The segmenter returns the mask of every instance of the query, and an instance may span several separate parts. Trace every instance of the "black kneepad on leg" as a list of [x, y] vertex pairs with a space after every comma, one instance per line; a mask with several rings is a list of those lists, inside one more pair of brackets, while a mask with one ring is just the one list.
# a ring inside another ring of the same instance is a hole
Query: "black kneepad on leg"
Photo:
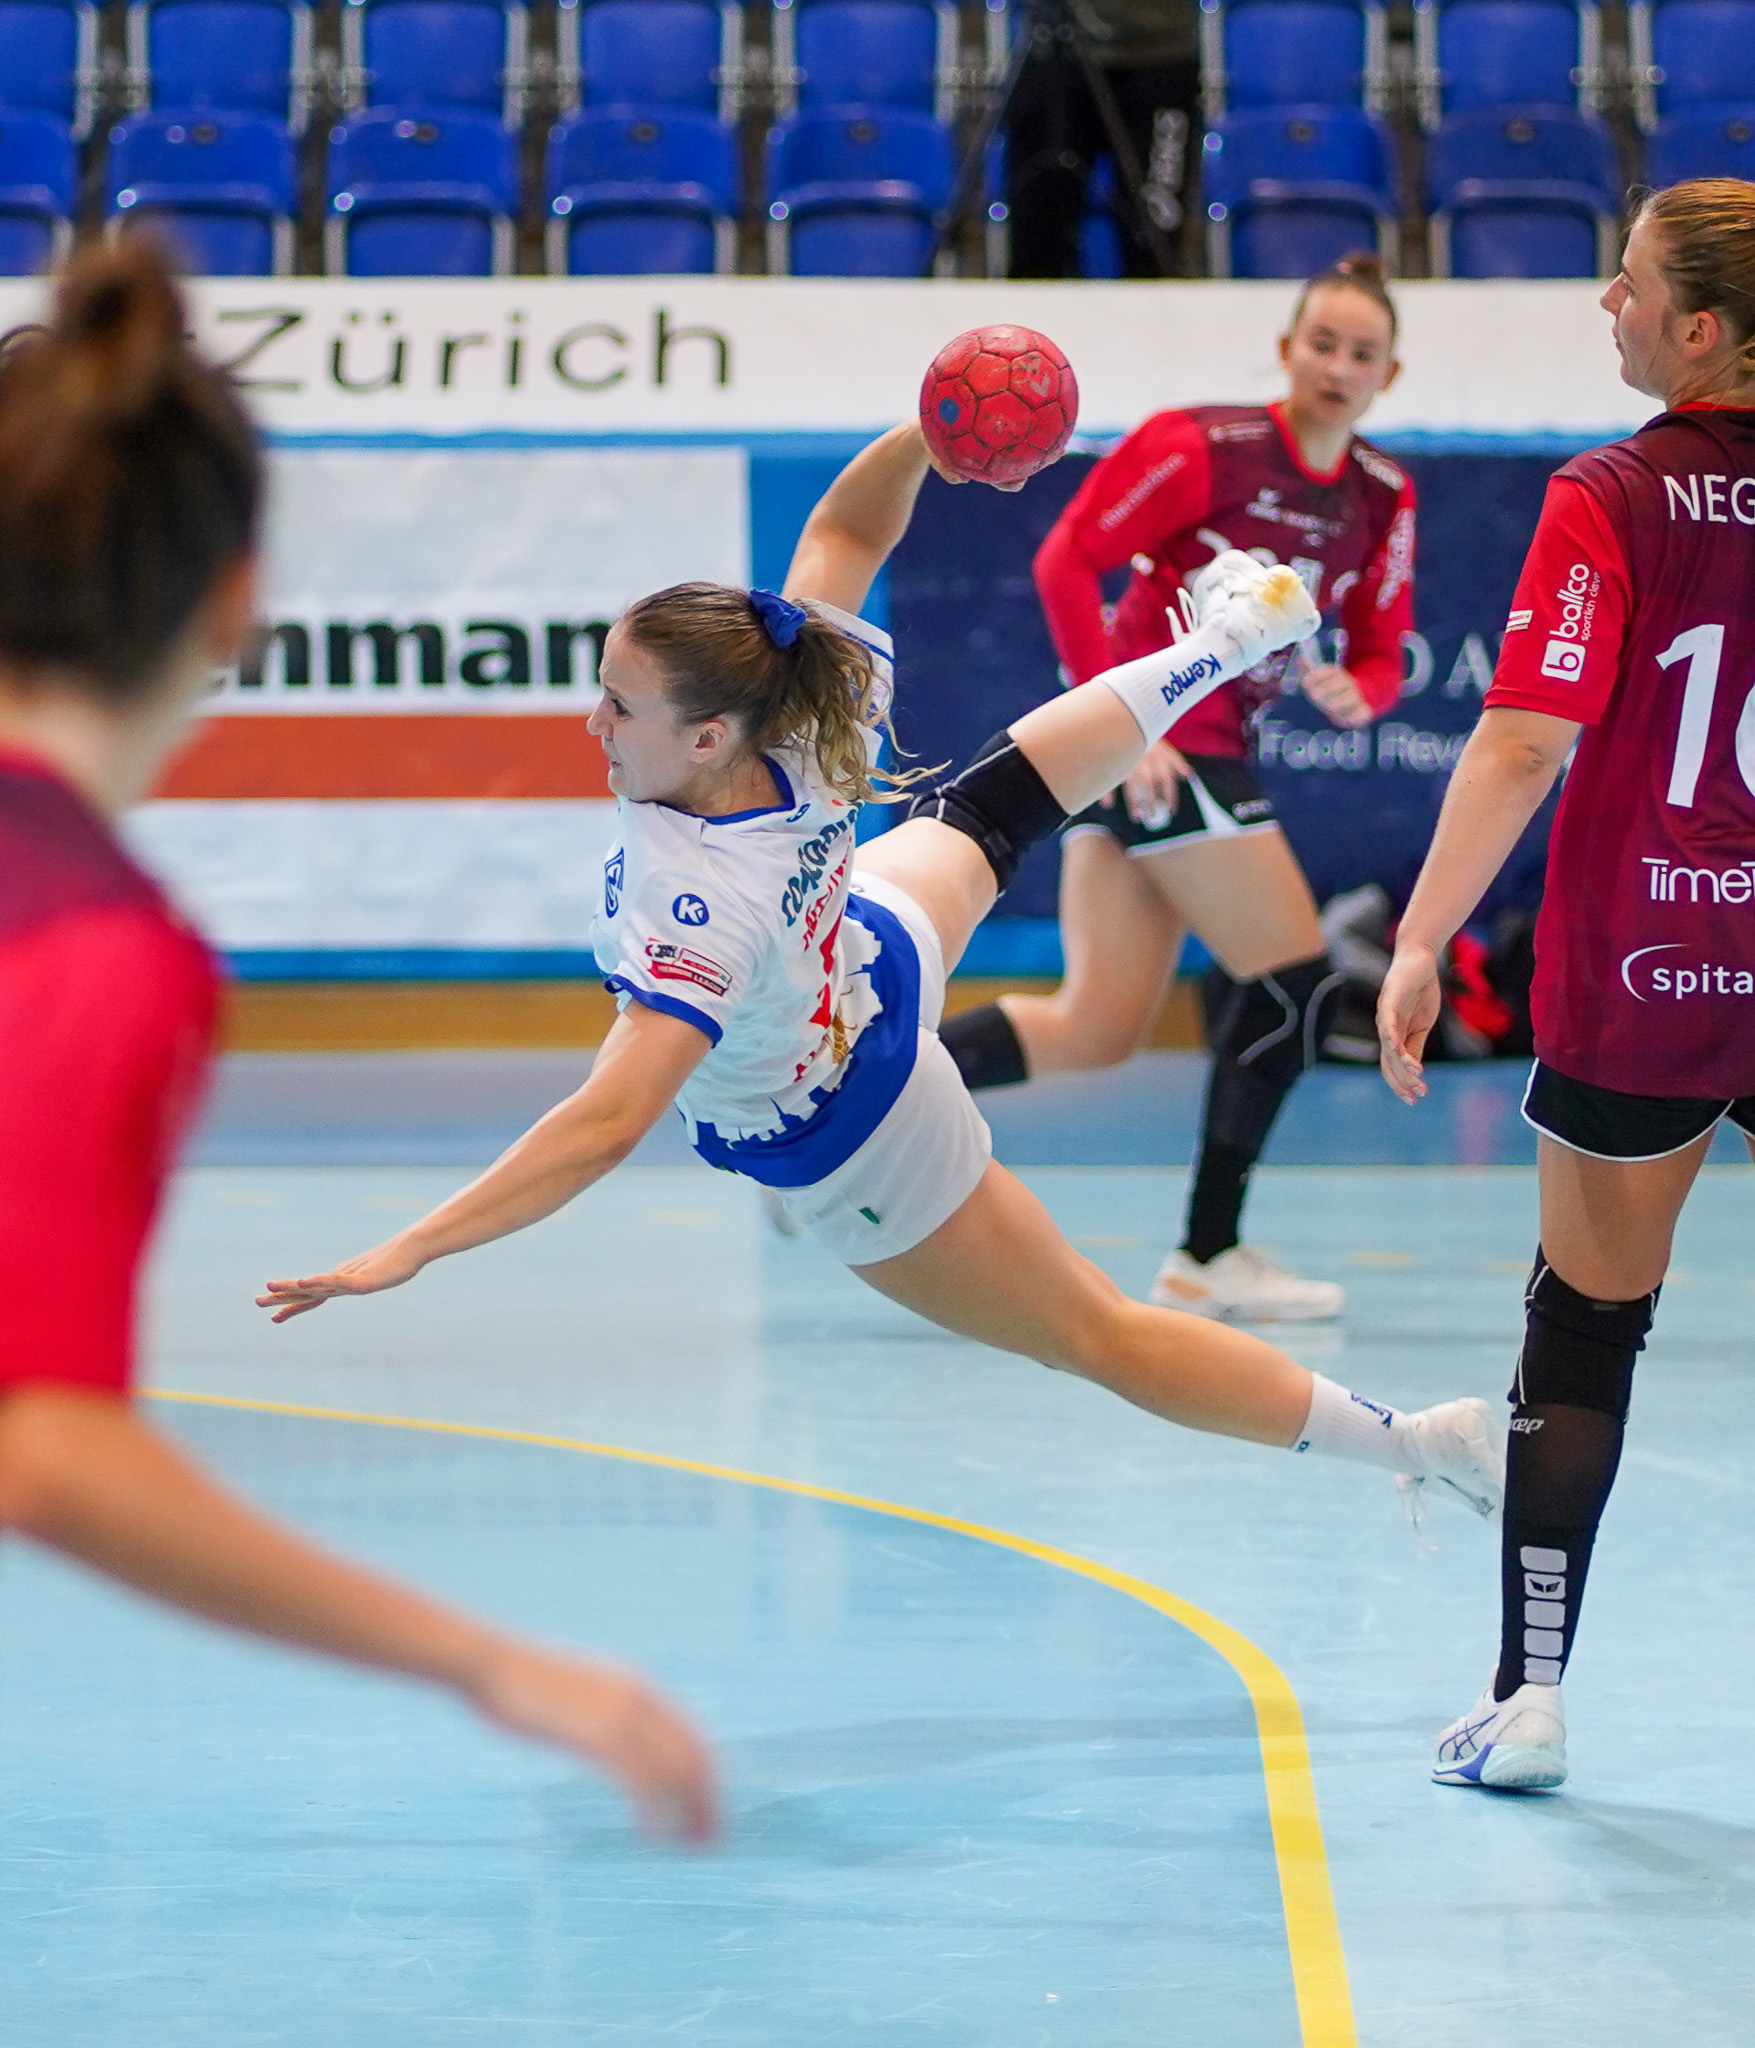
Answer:
[[1039, 773], [1006, 732], [989, 739], [962, 771], [933, 794], [918, 797], [909, 805], [908, 817], [933, 817], [972, 838], [988, 861], [1001, 891], [1009, 886], [1023, 853], [1065, 824], [1068, 815], [1053, 797]]
[[1316, 1061], [1327, 1016], [1344, 981], [1323, 954], [1238, 985], [1222, 1009], [1212, 1039], [1213, 1052], [1273, 1084], [1287, 1087]]
[[1551, 1403], [1598, 1410], [1624, 1424], [1629, 1410], [1634, 1365], [1653, 1323], [1659, 1290], [1627, 1301], [1596, 1301], [1579, 1293], [1559, 1278], [1539, 1250], [1526, 1292], [1527, 1332], [1510, 1399], [1521, 1408]]

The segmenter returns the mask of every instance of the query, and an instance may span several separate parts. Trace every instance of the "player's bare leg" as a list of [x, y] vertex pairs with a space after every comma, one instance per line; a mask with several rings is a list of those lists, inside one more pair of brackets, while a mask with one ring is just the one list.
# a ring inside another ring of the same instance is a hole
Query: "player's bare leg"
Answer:
[[1234, 981], [1248, 982], [1323, 952], [1325, 946], [1314, 896], [1284, 834], [1276, 829], [1163, 847], [1133, 858], [1166, 905], [1201, 941]]
[[1122, 846], [1105, 832], [1080, 832], [1068, 837], [1062, 848], [1058, 920], [1066, 965], [1061, 986], [1051, 995], [1013, 994], [999, 1001], [1021, 1044], [1030, 1076], [1104, 1068], [1124, 1062], [1141, 1045], [1180, 952], [1185, 926], [1176, 910], [1146, 872], [1147, 862], [1131, 859]]
[[1451, 1489], [1482, 1514], [1492, 1512], [1499, 1498], [1499, 1452], [1479, 1401], [1458, 1401], [1412, 1416], [1360, 1398], [1302, 1367], [1266, 1342], [1227, 1325], [1135, 1302], [1067, 1242], [1042, 1204], [1011, 1174], [994, 1162], [954, 1216], [912, 1251], [854, 1271], [878, 1291], [954, 1332], [1094, 1381], [1156, 1416], [1186, 1427], [1277, 1447], [1307, 1449], [1367, 1462]]
[[1654, 1160], [1614, 1161], [1580, 1154], [1543, 1133], [1537, 1135], [1541, 1247], [1549, 1266], [1580, 1295], [1603, 1300], [1620, 1300], [1650, 1293], [1660, 1285], [1668, 1267], [1676, 1220], [1712, 1144], [1711, 1132], [1679, 1152]]

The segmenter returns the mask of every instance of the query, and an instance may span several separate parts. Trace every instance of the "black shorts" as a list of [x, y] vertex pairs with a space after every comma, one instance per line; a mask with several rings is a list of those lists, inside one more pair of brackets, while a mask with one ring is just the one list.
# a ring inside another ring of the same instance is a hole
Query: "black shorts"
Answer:
[[1755, 1139], [1755, 1095], [1736, 1099], [1652, 1096], [1620, 1092], [1569, 1078], [1538, 1060], [1533, 1066], [1522, 1106], [1526, 1122], [1568, 1148], [1590, 1157], [1627, 1162], [1655, 1160], [1686, 1149], [1727, 1117], [1738, 1130]]
[[1168, 816], [1148, 824], [1135, 821], [1127, 810], [1124, 796], [1118, 791], [1108, 808], [1099, 803], [1072, 817], [1062, 829], [1064, 838], [1091, 831], [1103, 831], [1118, 841], [1131, 856], [1149, 854], [1165, 846], [1232, 837], [1278, 828], [1273, 806], [1257, 781], [1252, 764], [1235, 756], [1185, 755], [1191, 774], [1180, 784], [1176, 803]]

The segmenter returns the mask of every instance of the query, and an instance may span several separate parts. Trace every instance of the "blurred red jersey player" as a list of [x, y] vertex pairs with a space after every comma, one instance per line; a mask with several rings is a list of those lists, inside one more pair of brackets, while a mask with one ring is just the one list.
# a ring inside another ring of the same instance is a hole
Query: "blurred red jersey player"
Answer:
[[144, 241], [80, 256], [60, 286], [53, 322], [0, 357], [0, 1527], [21, 1532], [190, 1611], [271, 1637], [443, 1684], [502, 1725], [592, 1757], [624, 1782], [652, 1824], [699, 1840], [713, 1827], [709, 1764], [692, 1729], [634, 1677], [534, 1648], [314, 1549], [223, 1492], [137, 1416], [131, 1403], [138, 1273], [168, 1172], [201, 1091], [213, 1036], [217, 978], [206, 950], [117, 843], [110, 819], [150, 786], [217, 668], [237, 658], [250, 620], [263, 473], [256, 438], [227, 382], [186, 345], [186, 311], [162, 260]]

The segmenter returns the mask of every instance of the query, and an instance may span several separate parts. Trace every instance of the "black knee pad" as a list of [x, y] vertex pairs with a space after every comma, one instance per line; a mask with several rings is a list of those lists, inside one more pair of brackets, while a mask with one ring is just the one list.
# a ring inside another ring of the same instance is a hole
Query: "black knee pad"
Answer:
[[972, 838], [988, 861], [1001, 891], [1009, 886], [1022, 856], [1029, 848], [1058, 830], [1068, 819], [1039, 774], [1006, 732], [991, 737], [959, 774], [933, 794], [914, 798], [907, 816], [935, 818]]
[[1551, 1403], [1597, 1410], [1626, 1423], [1635, 1363], [1652, 1326], [1660, 1290], [1627, 1301], [1598, 1301], [1585, 1297], [1558, 1277], [1539, 1250], [1526, 1292], [1527, 1330], [1510, 1399], [1520, 1408]]
[[1288, 1086], [1316, 1062], [1327, 1015], [1340, 992], [1344, 980], [1324, 954], [1236, 986], [1222, 1008], [1213, 1033], [1212, 1051], [1218, 1058], [1230, 1060], [1272, 1084]]

